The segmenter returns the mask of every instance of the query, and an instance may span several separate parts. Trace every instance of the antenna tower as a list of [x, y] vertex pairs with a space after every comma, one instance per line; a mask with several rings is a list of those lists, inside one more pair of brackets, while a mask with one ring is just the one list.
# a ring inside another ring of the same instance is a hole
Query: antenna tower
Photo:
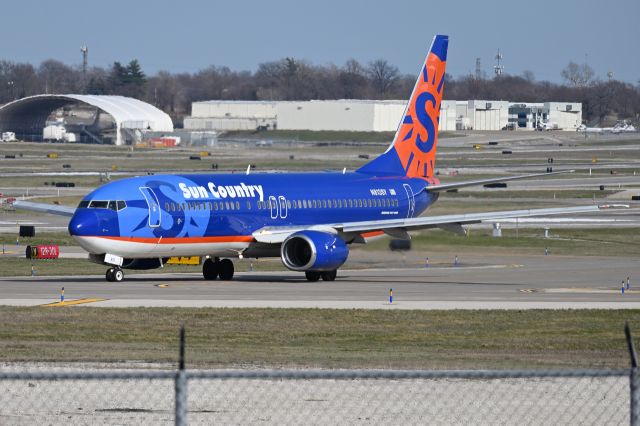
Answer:
[[83, 90], [86, 90], [87, 75], [88, 57], [88, 47], [85, 45], [80, 48], [82, 55], [83, 60], [82, 65]]
[[496, 65], [494, 66], [494, 70], [496, 77], [500, 77], [504, 71], [504, 67], [501, 63], [503, 56], [500, 52], [499, 48], [495, 57], [496, 61]]

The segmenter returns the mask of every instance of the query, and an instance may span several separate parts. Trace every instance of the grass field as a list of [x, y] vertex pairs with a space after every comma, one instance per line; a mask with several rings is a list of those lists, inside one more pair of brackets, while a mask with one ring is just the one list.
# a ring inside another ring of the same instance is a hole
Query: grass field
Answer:
[[[638, 229], [632, 228], [625, 228], [603, 229], [552, 229], [549, 235], [553, 238], [544, 238], [542, 229], [503, 229], [501, 238], [491, 237], [491, 230], [472, 230], [468, 236], [462, 236], [443, 231], [436, 230], [422, 233], [412, 240], [412, 250], [447, 251], [455, 250], [469, 252], [486, 253], [488, 249], [493, 254], [509, 253], [516, 254], [539, 254], [543, 252], [545, 247], [555, 255], [588, 256], [640, 256], [640, 234]], [[371, 250], [382, 249], [387, 246], [388, 240], [378, 240], [367, 245], [367, 249]]]
[[168, 363], [177, 361], [178, 325], [184, 324], [187, 331], [187, 364], [192, 367], [250, 367], [406, 368], [462, 369], [473, 368], [629, 367], [629, 359], [623, 332], [624, 322], [628, 320], [633, 330], [640, 330], [640, 311], [590, 310], [536, 311], [401, 311], [362, 310], [276, 309], [211, 309], [143, 308], [119, 309], [89, 308], [0, 307], [0, 361], [111, 362], [134, 361]]

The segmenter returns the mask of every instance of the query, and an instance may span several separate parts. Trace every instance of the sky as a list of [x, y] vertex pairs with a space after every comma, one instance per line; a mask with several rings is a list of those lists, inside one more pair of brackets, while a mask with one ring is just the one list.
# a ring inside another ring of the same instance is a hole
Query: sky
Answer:
[[126, 62], [137, 58], [147, 74], [152, 75], [161, 70], [194, 73], [211, 65], [226, 66], [232, 69], [254, 71], [260, 63], [290, 57], [307, 60], [319, 65], [333, 64], [342, 65], [351, 57], [364, 64], [379, 58], [386, 59], [405, 74], [416, 74], [435, 33], [450, 35], [447, 72], [456, 77], [474, 72], [476, 57], [480, 57], [483, 72], [492, 77], [495, 53], [500, 49], [506, 74], [520, 75], [525, 70], [532, 71], [536, 79], [561, 83], [561, 70], [571, 61], [590, 64], [600, 79], [606, 79], [608, 70], [613, 72], [616, 79], [637, 84], [640, 79], [640, 0], [563, 0], [527, 2], [510, 0], [485, 1], [331, 0], [312, 1], [296, 0], [180, 0], [106, 0], [100, 1], [72, 0], [50, 1], [23, 0], [3, 2], [0, 44], [0, 59], [37, 64], [52, 57], [70, 65], [81, 65], [81, 45], [89, 47], [89, 65], [108, 67], [115, 61]]

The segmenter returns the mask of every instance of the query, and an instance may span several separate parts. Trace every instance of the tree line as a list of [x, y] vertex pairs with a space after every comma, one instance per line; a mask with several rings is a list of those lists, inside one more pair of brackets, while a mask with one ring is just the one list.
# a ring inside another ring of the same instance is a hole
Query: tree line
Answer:
[[[296, 100], [325, 99], [407, 99], [415, 83], [415, 75], [402, 75], [397, 67], [382, 59], [363, 64], [352, 58], [343, 65], [316, 65], [304, 60], [284, 58], [276, 61], [261, 63], [255, 72], [233, 70], [224, 66], [212, 66], [194, 73], [173, 73], [161, 71], [152, 76], [147, 76], [136, 59], [126, 63], [115, 62], [110, 68], [92, 67], [83, 72], [82, 68], [70, 66], [51, 58], [37, 65], [0, 60], [0, 104], [35, 94], [66, 94], [75, 93], [120, 95], [134, 97], [150, 103], [165, 111], [178, 123], [190, 113], [191, 102], [205, 100]], [[492, 79], [470, 75], [464, 75], [456, 78], [447, 74], [445, 82], [445, 99], [461, 100], [474, 99], [544, 102], [551, 101], [583, 103], [583, 118], [591, 124], [600, 124], [617, 119], [640, 120], [640, 80], [637, 85], [611, 79], [599, 80], [589, 65], [579, 65], [571, 62], [559, 73], [565, 83], [560, 84], [536, 80], [531, 70], [518, 75], [502, 75]]]

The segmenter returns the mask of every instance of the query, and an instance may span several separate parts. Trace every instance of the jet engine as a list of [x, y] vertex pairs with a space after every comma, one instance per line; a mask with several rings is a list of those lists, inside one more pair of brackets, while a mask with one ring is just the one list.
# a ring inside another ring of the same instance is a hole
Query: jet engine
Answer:
[[347, 245], [339, 236], [326, 232], [307, 230], [309, 231], [300, 231], [291, 235], [282, 243], [281, 250], [281, 258], [284, 265], [291, 270], [298, 271], [329, 271], [338, 269], [347, 259], [349, 252]]

